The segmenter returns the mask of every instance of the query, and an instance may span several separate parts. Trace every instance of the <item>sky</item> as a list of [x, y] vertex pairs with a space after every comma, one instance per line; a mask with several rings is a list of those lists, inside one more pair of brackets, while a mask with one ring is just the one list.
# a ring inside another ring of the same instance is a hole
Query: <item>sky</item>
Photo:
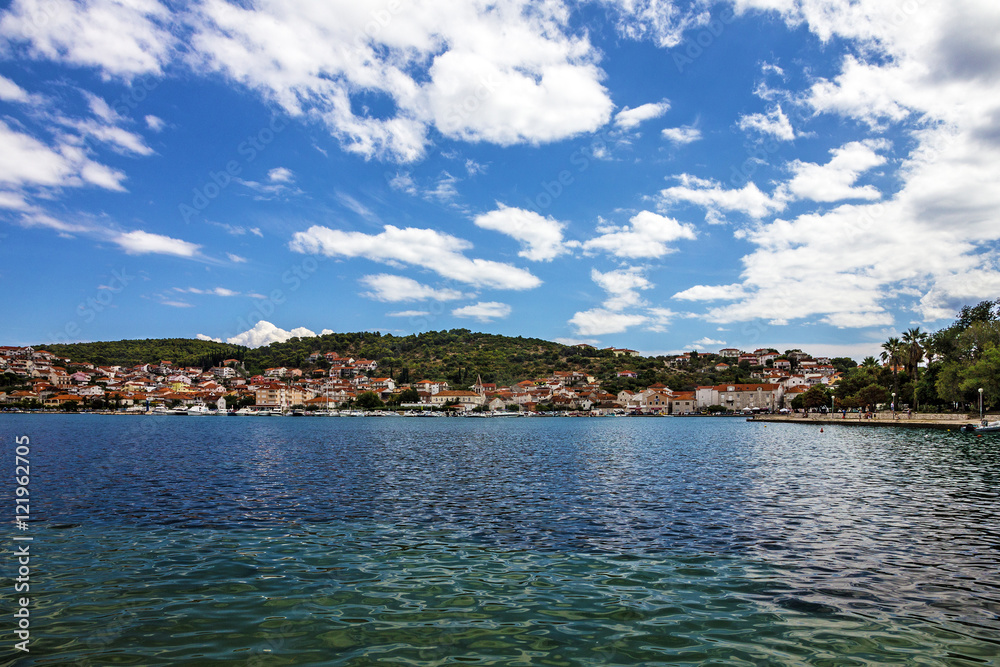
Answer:
[[1000, 4], [992, 0], [739, 0], [725, 2], [652, 0], [372, 0], [192, 0], [14, 0], [0, 11], [0, 344], [17, 345], [142, 338], [197, 337], [256, 346], [295, 335], [376, 330], [397, 335], [456, 328], [661, 354], [770, 347], [861, 359], [906, 328], [933, 330], [950, 324], [961, 306], [1000, 296]]

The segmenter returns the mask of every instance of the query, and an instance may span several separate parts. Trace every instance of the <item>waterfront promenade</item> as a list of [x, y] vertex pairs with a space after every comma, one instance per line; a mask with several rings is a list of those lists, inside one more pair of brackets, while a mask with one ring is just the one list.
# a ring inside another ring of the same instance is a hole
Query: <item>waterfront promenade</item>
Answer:
[[[817, 413], [778, 415], [757, 415], [747, 420], [757, 422], [777, 422], [822, 425], [841, 425], [865, 427], [892, 427], [957, 430], [966, 425], [978, 425], [980, 420], [976, 414], [971, 417], [967, 414], [936, 414], [914, 413], [911, 417], [904, 412], [891, 413], [887, 411], [874, 413], [871, 419], [859, 418], [858, 413], [847, 413], [846, 418], [840, 413]], [[991, 422], [1000, 419], [1000, 415], [989, 414], [984, 417]]]

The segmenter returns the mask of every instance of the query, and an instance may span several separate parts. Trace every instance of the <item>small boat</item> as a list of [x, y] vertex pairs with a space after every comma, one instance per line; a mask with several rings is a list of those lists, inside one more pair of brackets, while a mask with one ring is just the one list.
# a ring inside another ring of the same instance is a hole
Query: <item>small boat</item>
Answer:
[[237, 416], [251, 416], [257, 413], [249, 407], [245, 407], [238, 410], [233, 413]]
[[204, 416], [213, 414], [206, 406], [202, 405], [194, 405], [187, 409], [187, 415], [192, 416]]
[[962, 432], [979, 433], [977, 434], [1000, 432], [1000, 421], [989, 422], [985, 419], [978, 425], [966, 425], [961, 428]]

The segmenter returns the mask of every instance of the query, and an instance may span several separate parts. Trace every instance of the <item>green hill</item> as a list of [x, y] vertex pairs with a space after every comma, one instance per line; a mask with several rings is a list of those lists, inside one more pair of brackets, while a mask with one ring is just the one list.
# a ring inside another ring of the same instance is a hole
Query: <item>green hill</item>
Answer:
[[[534, 338], [512, 337], [455, 329], [400, 336], [372, 332], [338, 333], [306, 338], [295, 338], [256, 349], [193, 339], [152, 339], [35, 346], [78, 362], [125, 366], [169, 360], [176, 366], [199, 366], [207, 368], [230, 358], [240, 359], [252, 375], [270, 367], [285, 366], [307, 369], [325, 367], [325, 360], [310, 364], [308, 358], [314, 352], [334, 352], [345, 357], [373, 359], [379, 363], [378, 375], [391, 376], [402, 383], [428, 379], [445, 379], [457, 387], [472, 384], [479, 375], [485, 381], [505, 385], [549, 375], [555, 371], [581, 371], [612, 383], [612, 387], [673, 381], [678, 388], [693, 384], [690, 377], [678, 378], [666, 369], [661, 358], [643, 357], [616, 357], [608, 350], [570, 346]], [[615, 372], [627, 369], [640, 373], [637, 381], [616, 381]]]

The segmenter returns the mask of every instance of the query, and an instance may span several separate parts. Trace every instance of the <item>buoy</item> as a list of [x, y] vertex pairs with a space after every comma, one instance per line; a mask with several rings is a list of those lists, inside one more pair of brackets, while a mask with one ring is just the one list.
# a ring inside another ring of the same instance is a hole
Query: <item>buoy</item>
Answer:
[[822, 434], [824, 431], [824, 430], [822, 427], [820, 431]]

